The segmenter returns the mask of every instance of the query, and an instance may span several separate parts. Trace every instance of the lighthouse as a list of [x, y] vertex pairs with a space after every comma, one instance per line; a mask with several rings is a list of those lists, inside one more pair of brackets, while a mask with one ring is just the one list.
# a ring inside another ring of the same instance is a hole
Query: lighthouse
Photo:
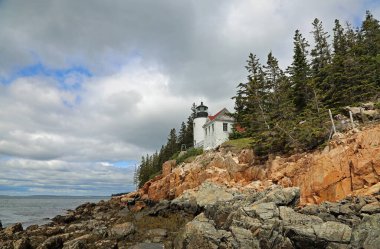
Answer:
[[205, 137], [205, 132], [203, 126], [206, 122], [208, 117], [208, 107], [203, 104], [203, 102], [202, 101], [200, 105], [196, 107], [196, 115], [194, 119], [193, 127], [194, 147], [203, 147], [203, 145]]

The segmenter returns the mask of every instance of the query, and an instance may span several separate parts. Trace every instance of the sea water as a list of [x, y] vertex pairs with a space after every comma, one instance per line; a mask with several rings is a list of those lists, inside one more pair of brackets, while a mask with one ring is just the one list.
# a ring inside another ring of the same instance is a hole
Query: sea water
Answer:
[[24, 228], [30, 225], [35, 224], [41, 225], [50, 222], [50, 219], [58, 215], [64, 215], [68, 209], [74, 209], [78, 206], [84, 203], [89, 202], [97, 203], [101, 200], [107, 200], [111, 197], [107, 197], [71, 196], [27, 196], [23, 197], [17, 196], [0, 196], [0, 221], [2, 222], [3, 228], [11, 224], [19, 222], [22, 223]]

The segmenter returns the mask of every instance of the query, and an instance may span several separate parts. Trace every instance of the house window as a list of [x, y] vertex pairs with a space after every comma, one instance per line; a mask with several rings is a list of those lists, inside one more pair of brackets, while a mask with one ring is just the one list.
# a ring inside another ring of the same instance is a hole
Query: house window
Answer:
[[223, 131], [228, 131], [228, 123], [223, 123]]
[[212, 131], [214, 134], [214, 124], [212, 124]]

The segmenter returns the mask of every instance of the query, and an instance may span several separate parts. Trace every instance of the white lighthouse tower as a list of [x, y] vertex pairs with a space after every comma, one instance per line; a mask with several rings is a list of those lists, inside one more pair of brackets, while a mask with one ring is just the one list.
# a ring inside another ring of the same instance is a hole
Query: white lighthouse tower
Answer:
[[202, 104], [204, 103], [202, 101], [200, 105], [196, 107], [196, 117], [194, 118], [193, 129], [193, 139], [194, 147], [203, 147], [203, 145], [205, 137], [205, 132], [203, 126], [206, 122], [208, 117], [208, 107]]

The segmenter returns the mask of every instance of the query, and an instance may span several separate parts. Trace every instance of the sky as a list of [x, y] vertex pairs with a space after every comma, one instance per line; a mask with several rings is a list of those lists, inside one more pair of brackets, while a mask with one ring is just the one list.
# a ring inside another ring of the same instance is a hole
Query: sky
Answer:
[[364, 17], [366, 10], [370, 10], [376, 19], [380, 20], [380, 0], [239, 0], [180, 1], [174, 0], [111, 0], [68, 0], [62, 1], [40, 0], [29, 1], [13, 0], [0, 0], [0, 195], [106, 195], [134, 190], [133, 173], [142, 155], [153, 152], [164, 144], [171, 128], [176, 127], [189, 116], [192, 103], [205, 102], [212, 114], [226, 106], [232, 112], [234, 104], [231, 98], [235, 94], [237, 83], [245, 81], [247, 73], [244, 67], [250, 52], [257, 54], [263, 64], [270, 50], [277, 59], [285, 69], [292, 61], [292, 40], [294, 32], [298, 28], [312, 45], [311, 24], [316, 17], [321, 20], [326, 31], [331, 34], [335, 18], [359, 26]]

